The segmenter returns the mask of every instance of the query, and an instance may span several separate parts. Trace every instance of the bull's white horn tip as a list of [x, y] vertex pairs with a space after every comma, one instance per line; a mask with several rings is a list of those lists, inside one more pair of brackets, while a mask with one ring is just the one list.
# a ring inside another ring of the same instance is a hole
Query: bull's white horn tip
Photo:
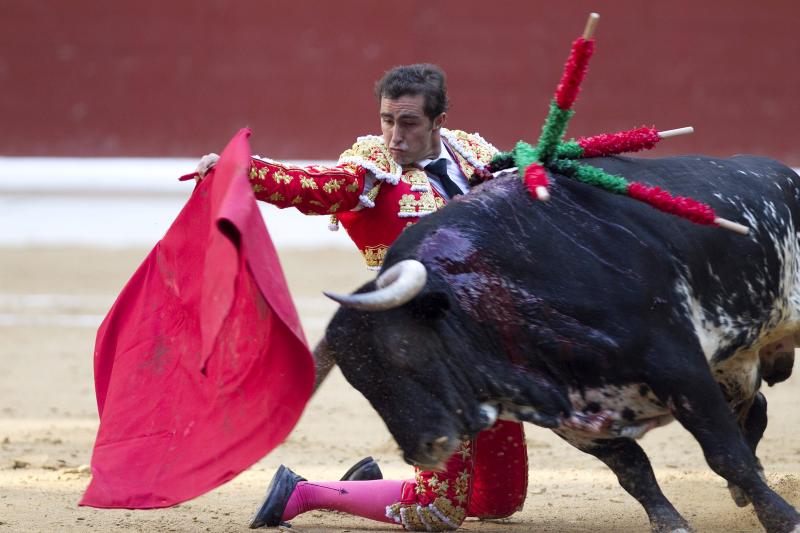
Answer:
[[339, 303], [341, 303], [342, 297], [342, 296], [336, 293], [331, 292], [327, 291], [322, 291], [324, 296], [325, 296], [330, 299]]

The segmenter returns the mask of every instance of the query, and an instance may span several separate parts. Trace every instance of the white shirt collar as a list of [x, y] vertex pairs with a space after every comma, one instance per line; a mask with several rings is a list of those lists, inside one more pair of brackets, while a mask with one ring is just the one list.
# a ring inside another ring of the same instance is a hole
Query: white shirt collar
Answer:
[[[415, 165], [422, 169], [431, 162], [444, 158], [447, 162], [447, 173], [450, 178], [463, 192], [467, 192], [469, 188], [467, 177], [462, 172], [458, 164], [453, 158], [444, 141], [444, 137], [440, 141], [441, 145], [440, 154], [436, 159], [424, 159], [416, 162]], [[449, 199], [449, 195], [445, 192], [438, 179], [429, 179], [430, 185], [444, 198]]]

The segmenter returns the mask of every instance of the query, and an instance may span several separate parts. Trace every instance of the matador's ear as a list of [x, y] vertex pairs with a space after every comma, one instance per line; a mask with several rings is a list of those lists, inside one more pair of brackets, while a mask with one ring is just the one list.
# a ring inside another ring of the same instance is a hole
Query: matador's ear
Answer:
[[433, 129], [437, 130], [442, 128], [446, 120], [446, 112], [443, 112], [433, 120]]

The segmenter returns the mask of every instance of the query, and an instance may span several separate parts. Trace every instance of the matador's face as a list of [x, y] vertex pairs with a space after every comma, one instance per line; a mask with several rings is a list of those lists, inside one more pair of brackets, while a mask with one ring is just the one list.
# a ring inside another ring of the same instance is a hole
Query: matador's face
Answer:
[[440, 149], [440, 130], [445, 118], [445, 112], [432, 121], [424, 112], [424, 95], [403, 95], [396, 99], [381, 98], [380, 107], [380, 115], [381, 125], [384, 141], [390, 152], [395, 162], [401, 165], [408, 165], [420, 160], [438, 156]]

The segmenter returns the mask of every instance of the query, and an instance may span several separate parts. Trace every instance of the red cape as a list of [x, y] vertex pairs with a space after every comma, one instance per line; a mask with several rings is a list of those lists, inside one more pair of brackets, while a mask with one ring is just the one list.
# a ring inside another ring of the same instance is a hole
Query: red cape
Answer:
[[230, 142], [213, 171], [201, 182], [163, 239], [156, 245], [122, 291], [98, 331], [95, 352], [95, 381], [100, 423], [92, 459], [93, 476], [80, 505], [109, 508], [153, 508], [170, 506], [203, 494], [236, 476], [281, 443], [296, 423], [313, 390], [314, 372], [312, 359], [272, 243], [258, 209], [247, 176], [250, 153], [247, 130], [240, 131]]

